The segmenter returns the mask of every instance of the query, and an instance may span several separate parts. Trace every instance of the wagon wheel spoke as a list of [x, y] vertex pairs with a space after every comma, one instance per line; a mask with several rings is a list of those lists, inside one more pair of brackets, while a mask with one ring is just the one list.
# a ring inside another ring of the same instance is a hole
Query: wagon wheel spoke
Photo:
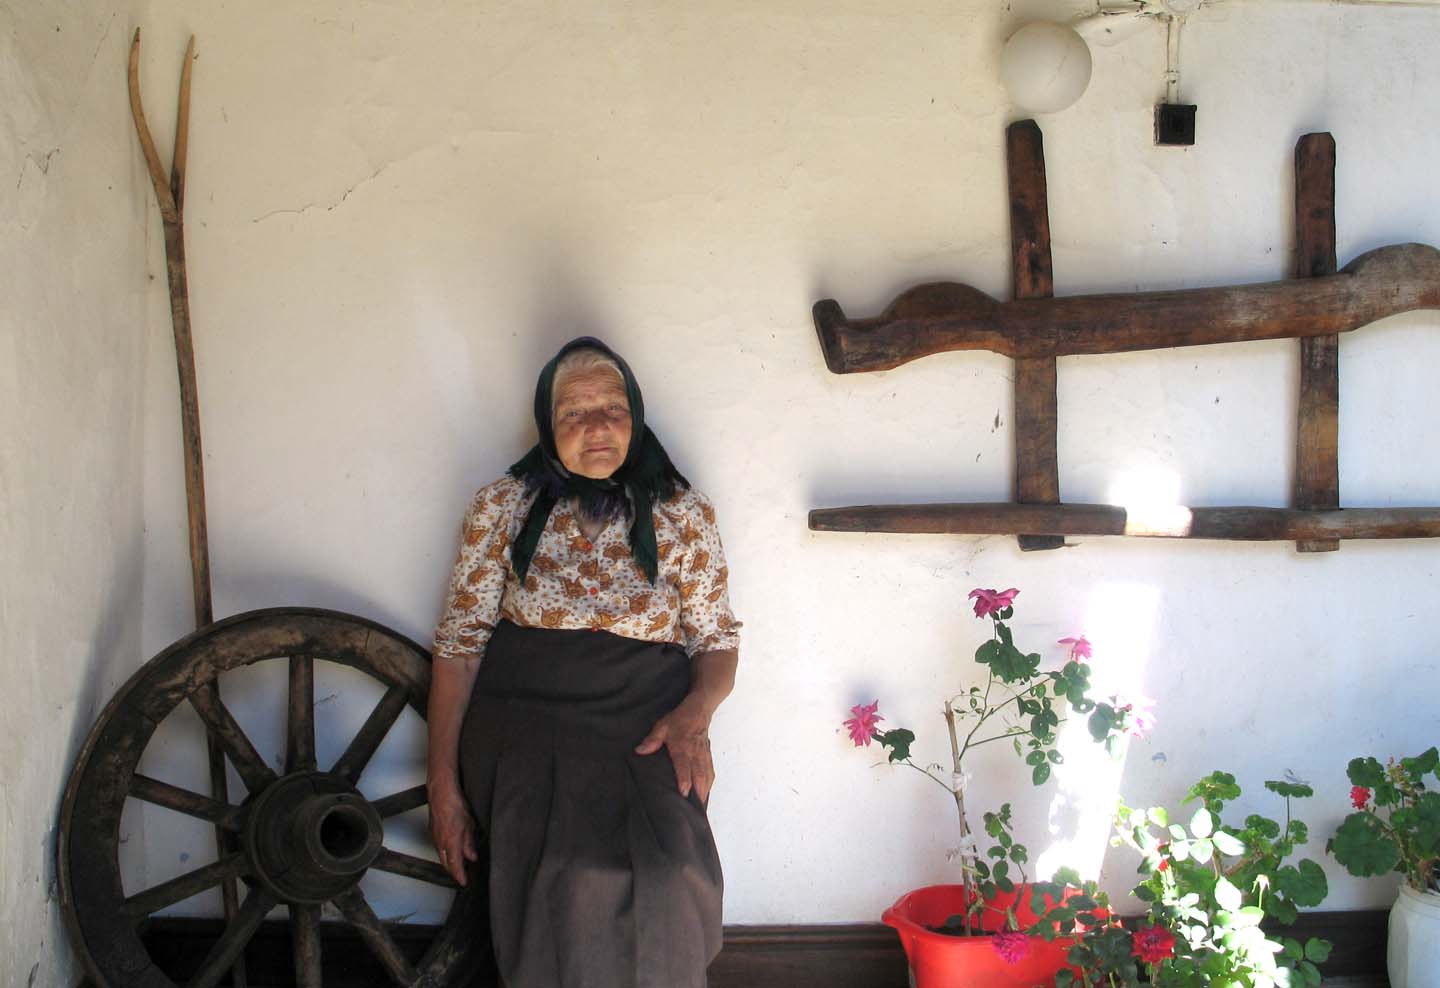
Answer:
[[129, 794], [135, 798], [213, 823], [230, 831], [238, 830], [240, 813], [239, 807], [137, 773], [132, 776]]
[[236, 915], [227, 925], [219, 940], [214, 944], [201, 967], [188, 983], [187, 988], [213, 988], [241, 955], [246, 945], [255, 934], [268, 911], [277, 903], [276, 898], [264, 890], [258, 888], [251, 891]]
[[398, 985], [410, 985], [416, 980], [417, 974], [372, 909], [359, 888], [355, 887], [336, 897], [332, 900]]
[[242, 873], [245, 869], [245, 860], [243, 855], [237, 853], [228, 856], [216, 862], [184, 874], [127, 898], [122, 908], [123, 914], [132, 919], [138, 919], [200, 893]]
[[371, 865], [374, 869], [453, 889], [459, 887], [443, 866], [436, 862], [387, 849], [382, 847]]
[[428, 803], [428, 791], [424, 783], [403, 791], [391, 795], [374, 802], [373, 807], [379, 816], [383, 819], [398, 815]]
[[250, 792], [259, 791], [275, 781], [276, 775], [260, 756], [217, 692], [201, 689], [189, 695], [189, 702], [205, 723], [211, 737], [216, 738], [234, 765]]
[[313, 657], [307, 655], [289, 657], [289, 702], [285, 772], [312, 771], [316, 768], [316, 757], [314, 705], [314, 674]]
[[405, 687], [397, 684], [391, 686], [334, 766], [331, 771], [353, 783], [357, 780], [392, 726], [406, 706], [409, 695]]
[[292, 904], [288, 906], [293, 930], [295, 983], [298, 988], [323, 988], [322, 981], [320, 925], [320, 907], [314, 905]]

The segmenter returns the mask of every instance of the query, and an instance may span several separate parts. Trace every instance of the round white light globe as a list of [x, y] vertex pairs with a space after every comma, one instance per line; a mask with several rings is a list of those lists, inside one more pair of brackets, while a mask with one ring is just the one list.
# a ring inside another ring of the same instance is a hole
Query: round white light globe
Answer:
[[1073, 104], [1083, 93], [1091, 77], [1092, 63], [1089, 49], [1078, 33], [1068, 26], [1046, 22], [1033, 22], [1022, 27], [1007, 40], [1000, 57], [1001, 81], [1015, 104], [1026, 111], [1038, 113], [1056, 112]]

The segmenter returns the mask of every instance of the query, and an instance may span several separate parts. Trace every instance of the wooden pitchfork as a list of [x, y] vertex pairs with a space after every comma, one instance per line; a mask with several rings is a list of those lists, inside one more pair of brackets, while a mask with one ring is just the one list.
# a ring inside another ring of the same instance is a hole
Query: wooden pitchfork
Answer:
[[[195, 59], [193, 35], [188, 41], [181, 72], [176, 130], [171, 169], [168, 178], [145, 119], [139, 83], [140, 29], [135, 30], [128, 61], [128, 93], [134, 123], [161, 214], [173, 331], [178, 369], [194, 614], [197, 631], [213, 622], [213, 615], [199, 411], [187, 284], [183, 223], [192, 66]], [[214, 733], [206, 731], [212, 798], [228, 804], [228, 787], [223, 750]], [[238, 911], [237, 885], [233, 877], [222, 883], [222, 897], [227, 924]], [[213, 681], [196, 695], [199, 703], [220, 707], [219, 684]], [[233, 853], [235, 836], [217, 825], [216, 838], [220, 857]], [[234, 988], [247, 988], [243, 951], [236, 959], [231, 972]]]

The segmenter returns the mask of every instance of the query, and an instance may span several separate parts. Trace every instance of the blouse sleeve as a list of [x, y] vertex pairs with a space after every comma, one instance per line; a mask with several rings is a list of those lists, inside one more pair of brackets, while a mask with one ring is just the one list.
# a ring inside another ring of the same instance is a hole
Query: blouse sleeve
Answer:
[[435, 660], [481, 657], [498, 620], [510, 559], [510, 523], [522, 486], [506, 477], [482, 489], [474, 497], [465, 515], [461, 542], [450, 580], [444, 608], [435, 631], [433, 653]]
[[680, 587], [680, 623], [685, 651], [692, 657], [702, 652], [739, 648], [741, 623], [733, 616], [728, 595], [728, 571], [712, 505], [704, 495], [691, 490], [695, 502], [683, 535], [686, 542], [686, 555]]

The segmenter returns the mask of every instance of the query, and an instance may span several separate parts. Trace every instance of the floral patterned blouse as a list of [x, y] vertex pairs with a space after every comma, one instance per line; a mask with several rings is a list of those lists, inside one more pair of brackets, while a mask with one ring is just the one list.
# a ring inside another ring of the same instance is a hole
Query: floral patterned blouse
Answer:
[[433, 654], [436, 659], [480, 657], [499, 619], [532, 628], [605, 630], [631, 639], [678, 644], [692, 657], [704, 651], [738, 648], [740, 624], [731, 613], [727, 586], [728, 574], [710, 500], [693, 488], [653, 507], [659, 559], [658, 579], [652, 586], [631, 556], [625, 519], [612, 520], [592, 542], [583, 535], [568, 499], [562, 499], [552, 511], [522, 585], [511, 564], [511, 547], [534, 499], [522, 481], [507, 476], [479, 490], [467, 510], [459, 554], [453, 570], [445, 606], [436, 630]]

